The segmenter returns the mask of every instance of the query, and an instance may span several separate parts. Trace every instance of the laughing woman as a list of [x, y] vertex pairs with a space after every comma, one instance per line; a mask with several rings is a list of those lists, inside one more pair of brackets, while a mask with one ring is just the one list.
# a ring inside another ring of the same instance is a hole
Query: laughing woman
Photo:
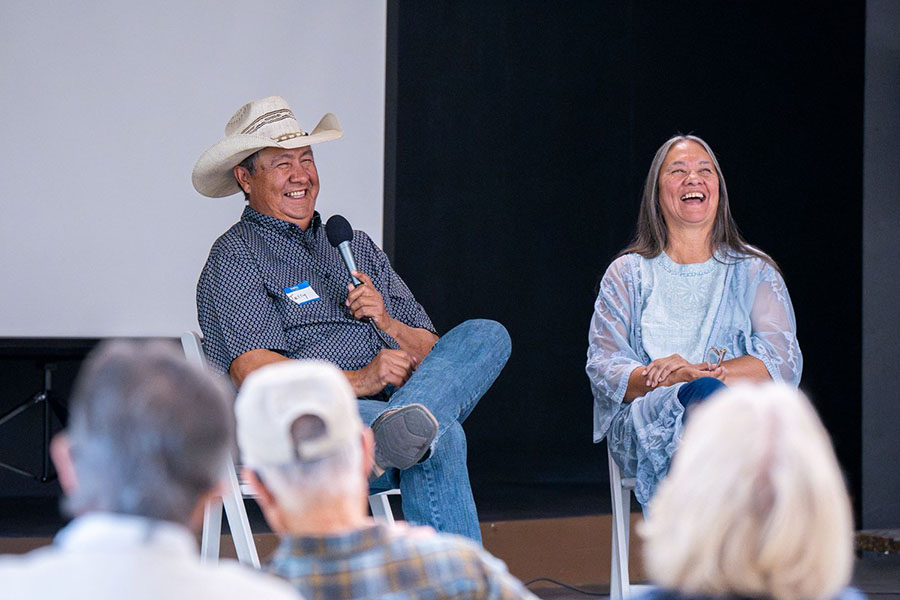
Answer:
[[654, 157], [644, 188], [635, 239], [610, 265], [602, 280], [590, 327], [586, 369], [594, 396], [594, 442], [607, 438], [610, 451], [626, 477], [636, 477], [635, 496], [646, 506], [667, 469], [680, 439], [686, 408], [706, 397], [725, 384], [739, 380], [774, 380], [799, 385], [803, 361], [796, 337], [796, 324], [790, 298], [777, 265], [767, 254], [743, 241], [731, 216], [726, 185], [716, 158], [708, 144], [696, 136], [675, 136], [661, 146]]

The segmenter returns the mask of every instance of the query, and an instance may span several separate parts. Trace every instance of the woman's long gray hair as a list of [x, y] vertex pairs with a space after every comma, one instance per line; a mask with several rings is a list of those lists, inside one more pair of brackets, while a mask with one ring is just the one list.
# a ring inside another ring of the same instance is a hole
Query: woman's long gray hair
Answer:
[[619, 253], [617, 257], [634, 252], [646, 258], [654, 258], [664, 251], [668, 243], [668, 231], [660, 208], [658, 179], [663, 163], [672, 146], [681, 141], [692, 141], [701, 145], [711, 158], [717, 174], [719, 185], [719, 200], [714, 223], [709, 242], [711, 254], [731, 260], [738, 260], [748, 255], [755, 256], [764, 260], [780, 272], [779, 268], [775, 261], [765, 253], [747, 243], [740, 234], [731, 213], [726, 184], [716, 156], [708, 144], [702, 139], [693, 135], [676, 135], [665, 142], [656, 152], [645, 182], [635, 236], [629, 245]]

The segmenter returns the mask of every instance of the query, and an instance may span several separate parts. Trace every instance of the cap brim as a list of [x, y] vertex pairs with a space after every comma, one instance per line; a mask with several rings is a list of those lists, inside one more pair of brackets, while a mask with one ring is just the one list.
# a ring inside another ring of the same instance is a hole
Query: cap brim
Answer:
[[200, 194], [210, 197], [225, 197], [242, 191], [234, 177], [233, 168], [253, 153], [263, 148], [274, 147], [293, 149], [342, 138], [343, 132], [337, 118], [328, 112], [319, 122], [314, 130], [308, 135], [289, 139], [282, 142], [275, 142], [271, 139], [261, 136], [241, 134], [226, 137], [207, 149], [200, 157], [194, 167], [192, 175], [193, 186]]

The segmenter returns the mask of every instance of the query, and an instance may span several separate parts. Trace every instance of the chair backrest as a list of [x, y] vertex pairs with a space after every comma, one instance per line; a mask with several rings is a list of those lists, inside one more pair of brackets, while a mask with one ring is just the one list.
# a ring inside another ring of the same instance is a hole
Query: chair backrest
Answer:
[[[218, 560], [221, 530], [221, 513], [224, 506], [236, 553], [240, 562], [254, 568], [260, 568], [260, 563], [243, 500], [244, 488], [238, 480], [234, 463], [229, 458], [224, 466], [223, 473], [225, 484], [220, 497], [210, 499], [206, 502], [201, 539], [201, 560], [206, 563], [213, 563]], [[188, 361], [205, 369], [209, 368], [202, 344], [202, 336], [194, 331], [185, 331], [181, 337], [181, 344]]]
[[202, 336], [198, 333], [194, 331], [185, 331], [181, 337], [181, 342], [185, 355], [189, 362], [200, 366], [205, 369], [209, 368], [202, 344]]

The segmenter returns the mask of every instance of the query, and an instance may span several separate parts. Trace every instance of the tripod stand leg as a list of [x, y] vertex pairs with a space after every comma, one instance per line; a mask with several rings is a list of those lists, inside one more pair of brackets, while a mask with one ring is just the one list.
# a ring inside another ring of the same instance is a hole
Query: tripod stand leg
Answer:
[[14, 418], [19, 414], [25, 411], [37, 402], [36, 398], [34, 397], [12, 409], [2, 416], [0, 416], [0, 425], [1, 425]]
[[42, 403], [43, 421], [43, 443], [42, 452], [43, 464], [41, 482], [47, 482], [51, 480], [50, 473], [50, 455], [49, 451], [51, 426], [50, 407], [48, 399], [46, 395]]
[[49, 450], [52, 429], [51, 410], [56, 414], [62, 425], [64, 422], [60, 415], [67, 415], [67, 411], [58, 400], [53, 397], [52, 388], [52, 371], [56, 369], [56, 365], [52, 363], [43, 363], [44, 379], [44, 389], [38, 392], [32, 397], [0, 416], [0, 426], [36, 405], [41, 405], [42, 413], [42, 463], [40, 473], [33, 473], [1, 461], [0, 468], [5, 469], [20, 475], [33, 478], [43, 482], [48, 482], [56, 479], [56, 474], [53, 472]]
[[2, 468], [23, 476], [33, 478], [34, 474], [4, 462], [0, 462], [0, 468]]

